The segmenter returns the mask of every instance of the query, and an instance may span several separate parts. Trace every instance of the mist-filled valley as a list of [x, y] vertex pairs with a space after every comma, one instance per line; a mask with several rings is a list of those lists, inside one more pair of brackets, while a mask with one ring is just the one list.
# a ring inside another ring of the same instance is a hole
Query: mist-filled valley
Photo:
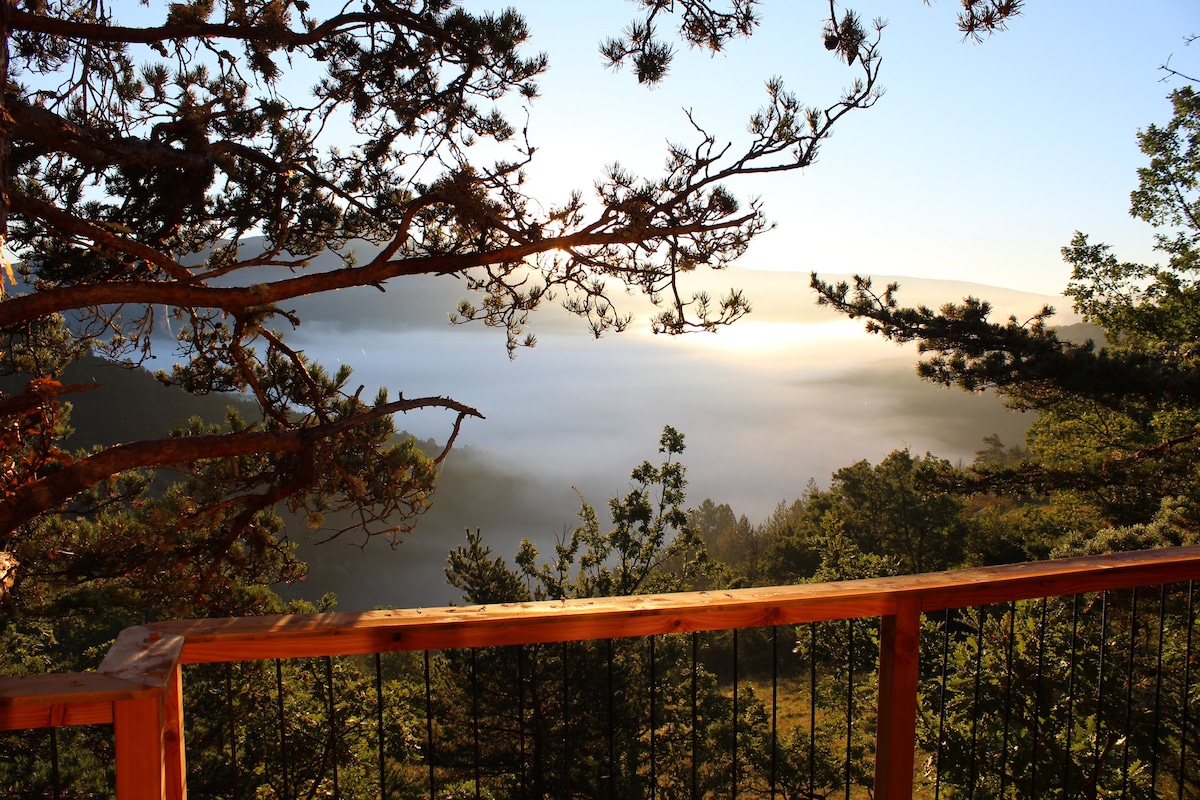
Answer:
[[[346, 362], [354, 367], [350, 390], [362, 383], [366, 397], [384, 385], [409, 397], [445, 394], [478, 409], [487, 419], [468, 421], [442, 469], [432, 507], [418, 519], [415, 531], [393, 548], [351, 532], [330, 541], [292, 517], [287, 530], [310, 569], [304, 582], [279, 588], [285, 596], [315, 600], [334, 592], [340, 610], [441, 605], [459, 599], [443, 574], [447, 552], [464, 542], [465, 529], [480, 529], [493, 551], [509, 560], [526, 537], [544, 553], [577, 523], [581, 496], [604, 514], [608, 498], [628, 492], [630, 470], [644, 460], [654, 461], [661, 428], [669, 424], [685, 434], [689, 507], [710, 498], [757, 524], [781, 502], [798, 498], [810, 480], [824, 487], [833, 471], [864, 459], [876, 464], [895, 448], [969, 464], [985, 435], [998, 434], [1006, 444], [1020, 444], [1031, 417], [1010, 412], [992, 394], [973, 395], [923, 382], [915, 375], [916, 350], [887, 344], [816, 305], [804, 274], [731, 270], [711, 276], [699, 290], [745, 289], [755, 308], [751, 316], [716, 334], [650, 336], [643, 316], [627, 332], [593, 340], [582, 323], [554, 307], [536, 312], [530, 326], [539, 343], [509, 359], [502, 331], [448, 324], [446, 311], [467, 294], [462, 282], [427, 277], [408, 281], [400, 291], [353, 290], [295, 303], [303, 323], [288, 338], [327, 368]], [[75, 445], [146, 438], [151, 418], [168, 427], [195, 413], [219, 422], [227, 397], [189, 398], [161, 388], [147, 377], [134, 402], [98, 405], [85, 393], [74, 398]], [[938, 305], [972, 295], [993, 300], [999, 313], [1028, 317], [1055, 299], [969, 284], [900, 279], [903, 302]], [[397, 418], [397, 425], [436, 449], [451, 431], [448, 416], [428, 413]], [[132, 380], [118, 368], [87, 362], [65, 380], [108, 383]]]

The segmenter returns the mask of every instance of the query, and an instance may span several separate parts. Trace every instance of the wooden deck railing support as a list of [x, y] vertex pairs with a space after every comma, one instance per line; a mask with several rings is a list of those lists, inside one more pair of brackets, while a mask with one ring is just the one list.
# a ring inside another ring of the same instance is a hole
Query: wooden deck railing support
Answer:
[[724, 591], [462, 607], [165, 622], [123, 630], [97, 673], [0, 678], [0, 730], [113, 723], [119, 800], [183, 800], [186, 796], [180, 664], [432, 650], [601, 639], [770, 626], [858, 618], [881, 618], [875, 787], [878, 800], [912, 800], [921, 615], [936, 611], [1028, 599], [1181, 582], [1200, 578], [1200, 546], [1195, 546], [868, 580]]
[[122, 800], [162, 800], [165, 796], [165, 749], [162, 745], [163, 735], [163, 696], [152, 696], [145, 698], [116, 701], [113, 708], [114, 748], [116, 771], [116, 796]]
[[918, 692], [921, 613], [919, 596], [908, 596], [898, 599], [896, 613], [882, 617], [880, 642], [875, 781], [875, 799], [880, 800], [908, 800], [912, 795]]
[[162, 634], [148, 628], [134, 627], [121, 632], [97, 672], [0, 678], [0, 730], [104, 724], [113, 724], [117, 795], [118, 800], [186, 800], [180, 658], [185, 641], [182, 637]]
[[186, 794], [183, 728], [181, 657], [186, 640], [180, 636], [160, 633], [147, 627], [137, 626], [122, 631], [101, 664], [100, 672], [144, 686], [151, 692], [148, 696], [114, 702], [114, 728], [118, 800], [185, 800]]

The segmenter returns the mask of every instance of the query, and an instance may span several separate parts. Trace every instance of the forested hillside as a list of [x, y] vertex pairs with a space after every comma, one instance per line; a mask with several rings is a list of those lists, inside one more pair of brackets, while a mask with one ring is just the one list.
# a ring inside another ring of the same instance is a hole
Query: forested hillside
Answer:
[[[249, 400], [225, 393], [195, 395], [164, 385], [149, 370], [118, 365], [100, 356], [89, 354], [67, 365], [58, 379], [63, 384], [107, 389], [103, 392], [85, 390], [70, 396], [70, 426], [73, 432], [62, 441], [62, 448], [74, 450], [141, 440], [150, 435], [167, 436], [173, 429], [185, 426], [191, 417], [200, 417], [207, 425], [222, 424], [230, 407], [252, 421], [257, 407]], [[18, 394], [32, 375], [13, 373], [0, 375], [0, 391], [7, 395]]]

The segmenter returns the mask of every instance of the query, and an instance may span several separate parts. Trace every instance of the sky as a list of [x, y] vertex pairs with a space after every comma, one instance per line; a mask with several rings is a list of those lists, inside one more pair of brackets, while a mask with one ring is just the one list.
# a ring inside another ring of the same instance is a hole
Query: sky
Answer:
[[[1149, 253], [1145, 227], [1127, 218], [1128, 198], [1141, 158], [1134, 139], [1137, 129], [1170, 117], [1160, 65], [1167, 61], [1180, 70], [1200, 73], [1200, 43], [1186, 48], [1183, 37], [1200, 31], [1200, 5], [1191, 0], [1127, 3], [1086, 0], [1032, 0], [1007, 31], [978, 44], [963, 41], [955, 26], [958, 2], [866, 1], [850, 5], [866, 20], [884, 16], [882, 83], [887, 93], [875, 108], [846, 117], [811, 169], [732, 186], [742, 197], [760, 195], [777, 229], [754, 246], [740, 265], [751, 268], [850, 273], [862, 271], [968, 281], [1052, 294], [1060, 292], [1070, 274], [1058, 252], [1078, 229], [1140, 255]], [[596, 43], [634, 20], [636, 5], [622, 1], [566, 3], [550, 0], [518, 2], [534, 33], [530, 48], [547, 53], [551, 65], [529, 117], [530, 137], [540, 150], [530, 171], [538, 195], [557, 198], [574, 188], [587, 190], [604, 165], [614, 161], [653, 176], [663, 161], [665, 140], [692, 142], [683, 110], [692, 109], [699, 123], [735, 144], [744, 137], [744, 123], [765, 99], [764, 80], [777, 75], [805, 104], [825, 106], [856, 73], [824, 51], [820, 38], [824, 1], [763, 0], [758, 32], [715, 56], [682, 47], [666, 80], [655, 89], [639, 88], [631, 72], [602, 69]], [[506, 3], [471, 0], [468, 9], [493, 9]]]
[[[629, 470], [655, 453], [663, 425], [678, 427], [685, 436], [691, 506], [709, 497], [758, 523], [780, 502], [799, 497], [809, 479], [825, 487], [833, 471], [863, 458], [875, 464], [897, 447], [968, 463], [983, 436], [994, 432], [1017, 444], [1030, 419], [1007, 412], [993, 396], [976, 397], [923, 383], [914, 376], [916, 353], [863, 334], [860, 325], [815, 307], [807, 274], [893, 276], [902, 284], [901, 301], [941, 304], [972, 293], [1025, 320], [1047, 302], [1060, 310], [1057, 322], [1075, 322], [1060, 294], [1071, 275], [1059, 252], [1077, 229], [1113, 245], [1124, 260], [1152, 260], [1150, 229], [1128, 216], [1129, 192], [1136, 186], [1137, 129], [1171, 116], [1161, 64], [1200, 73], [1200, 43], [1186, 48], [1183, 37], [1200, 31], [1200, 3], [1188, 2], [1108, 3], [1032, 0], [1010, 29], [980, 44], [963, 42], [954, 25], [958, 3], [906, 1], [854, 6], [864, 19], [885, 13], [882, 80], [887, 92], [875, 108], [846, 117], [811, 168], [730, 186], [741, 197], [760, 196], [776, 228], [756, 241], [735, 271], [699, 276], [701, 289], [745, 288], [756, 309], [748, 319], [715, 335], [652, 337], [638, 299], [627, 300], [640, 316], [630, 331], [593, 342], [580, 322], [550, 308], [532, 319], [539, 346], [508, 361], [502, 333], [476, 326], [448, 327], [445, 315], [466, 290], [452, 279], [406, 279], [383, 295], [373, 289], [302, 301], [297, 310], [306, 322], [289, 338], [325, 364], [350, 363], [369, 394], [382, 384], [409, 397], [445, 393], [479, 409], [488, 419], [467, 421], [459, 441], [458, 464], [492, 470], [435, 499], [435, 511], [394, 554], [346, 548], [313, 563], [340, 571], [347, 608], [433, 604], [448, 600], [438, 567], [465, 527], [481, 527], [498, 553], [511, 558], [520, 538], [529, 537], [546, 549], [575, 521], [576, 487], [594, 506], [628, 490]], [[762, 2], [760, 31], [716, 56], [683, 50], [662, 86], [646, 90], [628, 73], [603, 70], [596, 44], [634, 19], [633, 3], [524, 0], [517, 4], [551, 63], [528, 117], [529, 139], [539, 150], [529, 170], [529, 189], [548, 206], [591, 184], [613, 160], [644, 176], [658, 173], [669, 141], [689, 142], [685, 108], [706, 128], [736, 145], [749, 116], [764, 101], [763, 81], [776, 74], [808, 105], [828, 105], [852, 75], [820, 46], [822, 2]], [[450, 421], [435, 413], [399, 418], [399, 427], [443, 441]], [[489, 0], [469, 0], [471, 10], [497, 7]], [[315, 572], [312, 587], [331, 588]]]
[[[1059, 255], [1076, 229], [1113, 244], [1122, 258], [1152, 260], [1150, 229], [1128, 215], [1128, 198], [1143, 160], [1134, 139], [1137, 129], [1171, 116], [1161, 64], [1200, 73], [1200, 42], [1188, 48], [1184, 37], [1200, 31], [1200, 6], [1192, 0], [1134, 3], [1032, 0], [1007, 30], [978, 44], [963, 40], [955, 25], [959, 3], [906, 1], [853, 5], [864, 20], [884, 15], [882, 84], [887, 92], [875, 107], [845, 117], [813, 167], [732, 184], [741, 197], [759, 196], [776, 228], [754, 242], [739, 268], [783, 273], [775, 283], [748, 294], [757, 311], [732, 329], [682, 342], [648, 337], [644, 312], [622, 342], [588, 347], [586, 329], [539, 316], [532, 326], [542, 345], [513, 362], [497, 362], [486, 398], [507, 409], [509, 398], [542, 378], [519, 375], [542, 369], [560, 393], [604, 377], [610, 356], [628, 345], [625, 374], [644, 360], [672, 363], [700, 356], [742, 367], [788, 364], [800, 371], [817, 364], [842, 371], [873, 359], [897, 359], [910, 369], [916, 354], [863, 338], [859, 327], [813, 309], [807, 274], [871, 274], [980, 284], [1039, 294], [1009, 309], [1027, 319], [1046, 301], [1069, 313], [1060, 295], [1071, 274]], [[587, 195], [594, 180], [612, 161], [650, 177], [660, 172], [667, 141], [696, 141], [684, 112], [735, 148], [746, 138], [745, 121], [765, 101], [764, 80], [776, 75], [808, 105], [828, 105], [856, 75], [821, 46], [824, 2], [763, 1], [757, 33], [716, 55], [682, 48], [662, 85], [647, 89], [629, 72], [604, 69], [597, 44], [635, 19], [638, 4], [613, 0], [582, 3], [524, 0], [517, 5], [533, 32], [529, 51], [547, 53], [550, 67], [528, 112], [529, 139], [539, 149], [529, 169], [529, 192], [549, 206], [578, 188]], [[412, 383], [424, 384], [423, 346], [388, 348], [383, 359], [370, 355], [370, 346], [344, 348], [365, 379], [412, 392]], [[465, 403], [482, 368], [464, 356], [433, 358], [430, 390], [444, 380]], [[515, 439], [505, 424], [491, 418], [463, 436], [491, 447]], [[647, 387], [642, 392], [676, 413], [685, 393]], [[393, 331], [411, 317], [411, 310], [376, 328], [360, 312], [349, 316], [365, 329]], [[720, 292], [747, 281], [712, 273], [696, 278]], [[744, 418], [771, 413], [752, 404], [721, 416]], [[500, 334], [484, 331], [479, 340], [491, 360]], [[489, 0], [467, 0], [471, 11], [496, 10], [506, 4]], [[474, 342], [480, 330], [456, 327], [454, 342]], [[390, 356], [406, 366], [384, 381]], [[564, 446], [551, 460], [572, 460], [576, 449]], [[818, 481], [827, 478], [824, 459], [812, 468]], [[561, 443], [582, 435], [563, 432], [551, 438]], [[937, 303], [962, 299], [951, 294], [934, 298]], [[519, 122], [525, 110], [505, 108]], [[901, 300], [932, 300], [902, 293]]]

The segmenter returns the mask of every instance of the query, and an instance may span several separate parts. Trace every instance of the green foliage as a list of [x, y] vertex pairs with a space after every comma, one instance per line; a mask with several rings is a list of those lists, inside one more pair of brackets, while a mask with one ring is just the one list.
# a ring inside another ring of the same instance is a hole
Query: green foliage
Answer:
[[[789, 756], [801, 768], [799, 786], [807, 788], [808, 758], [814, 758], [812, 766], [817, 778], [818, 796], [827, 796], [847, 785], [873, 787], [874, 731], [862, 721], [871, 718], [877, 708], [877, 688], [876, 669], [879, 651], [878, 627], [875, 621], [858, 619], [796, 625], [793, 653], [799, 663], [809, 668], [814, 692], [810, 698], [813, 753], [800, 749]], [[797, 748], [806, 748], [809, 743], [809, 732], [802, 726], [793, 732], [791, 737]]]
[[765, 539], [744, 515], [737, 517], [728, 504], [717, 504], [706, 498], [698, 507], [687, 511], [688, 524], [695, 532], [712, 558], [727, 567], [733, 575], [741, 576], [752, 585], [758, 581], [765, 567]]
[[1006, 447], [998, 434], [991, 434], [983, 438], [984, 447], [976, 451], [975, 464], [979, 466], [993, 466], [998, 465], [1005, 466], [1018, 463], [1025, 458], [1026, 453], [1024, 448], [1018, 445]]
[[830, 490], [837, 498], [837, 502], [826, 514], [826, 529], [836, 524], [842, 533], [864, 551], [895, 556], [901, 572], [922, 572], [943, 569], [960, 561], [962, 525], [961, 519], [962, 501], [951, 495], [930, 489], [932, 476], [949, 469], [949, 463], [928, 454], [917, 460], [905, 451], [895, 451], [874, 467], [863, 461], [837, 471], [834, 475]]
[[611, 498], [608, 505], [614, 528], [602, 534], [596, 510], [585, 501], [581, 504], [579, 524], [568, 539], [555, 547], [555, 563], [537, 565], [538, 553], [528, 541], [524, 542], [516, 559], [526, 579], [535, 582], [534, 598], [621, 596], [650, 592], [683, 591], [697, 587], [703, 579], [720, 579], [718, 566], [712, 563], [699, 536], [691, 528], [683, 504], [686, 498], [686, 468], [674, 458], [684, 451], [683, 435], [668, 425], [661, 436], [659, 450], [665, 461], [656, 466], [645, 460], [631, 472], [632, 490], [623, 498]]
[[478, 532], [467, 532], [467, 545], [458, 547], [450, 555], [447, 579], [471, 603], [630, 595], [649, 592], [682, 591], [724, 580], [722, 568], [710, 558], [699, 535], [691, 527], [683, 505], [686, 498], [686, 468], [675, 458], [684, 451], [683, 435], [667, 425], [661, 437], [659, 451], [665, 458], [658, 466], [645, 461], [631, 472], [631, 490], [624, 498], [611, 498], [608, 505], [614, 527], [603, 533], [595, 508], [582, 500], [578, 525], [555, 546], [553, 562], [539, 563], [540, 553], [530, 541], [523, 539], [515, 559], [516, 569], [510, 569], [500, 557], [493, 558]]
[[[940, 776], [941, 792], [950, 796], [1001, 796], [1008, 791], [1030, 797], [1134, 797], [1191, 796], [1199, 777], [1191, 766], [1180, 765], [1181, 737], [1186, 728], [1188, 758], [1196, 746], [1193, 728], [1184, 719], [1185, 688], [1178, 676], [1197, 665], [1186, 644], [1188, 627], [1193, 625], [1187, 593], [1142, 589], [1135, 600], [1131, 590], [1044, 600], [953, 612], [944, 621], [926, 620], [923, 637], [919, 744]], [[1191, 683], [1186, 702], [1197, 703], [1196, 686]], [[1181, 774], [1189, 786], [1176, 787]]]
[[383, 698], [385, 773], [394, 790], [413, 790], [415, 783], [402, 767], [420, 748], [420, 694], [414, 660], [389, 661], [390, 672], [376, 690], [374, 665], [368, 659], [328, 658], [193, 667], [187, 671], [188, 690], [185, 717], [189, 724], [185, 733], [194, 756], [189, 758], [188, 790], [200, 796], [221, 797], [238, 787], [243, 796], [270, 797], [331, 796], [335, 782], [342, 796], [366, 797], [378, 789], [378, 698]]
[[820, 566], [823, 557], [819, 542], [821, 528], [820, 521], [833, 498], [819, 490], [814, 480], [810, 479], [802, 497], [789, 505], [782, 501], [776, 507], [770, 517], [758, 526], [761, 538], [765, 539], [765, 583], [789, 584], [811, 578]]
[[862, 461], [834, 472], [828, 490], [821, 490], [811, 481], [803, 496], [789, 506], [781, 503], [770, 518], [759, 526], [756, 537], [765, 543], [763, 583], [789, 583], [811, 579], [838, 580], [889, 574], [933, 571], [959, 565], [969, 556], [965, 547], [971, 527], [964, 500], [938, 485], [937, 477], [951, 468], [948, 462], [929, 455], [916, 459], [906, 450], [896, 450], [877, 465]]
[[[440, 760], [447, 770], [466, 772], [479, 754], [490, 793], [511, 797], [523, 787], [540, 796], [562, 791], [593, 796], [605, 793], [615, 781], [620, 795], [646, 793], [649, 774], [644, 761], [650, 747], [669, 749], [686, 746], [650, 724], [649, 694], [632, 688], [645, 681], [650, 657], [644, 642], [622, 641], [487, 649], [448, 654], [438, 662], [437, 685], [439, 736], [450, 749]], [[683, 552], [698, 543], [683, 513], [685, 470], [674, 458], [683, 452], [683, 436], [667, 426], [659, 443], [666, 460], [659, 466], [644, 462], [631, 473], [634, 486], [626, 497], [610, 500], [614, 528], [602, 534], [594, 507], [583, 501], [579, 526], [555, 548], [555, 562], [538, 564], [539, 554], [529, 541], [522, 542], [514, 570], [485, 546], [479, 533], [467, 533], [467, 544], [451, 552], [446, 577], [472, 603], [603, 596], [649, 590], [664, 581], [678, 583], [683, 575], [669, 573], [674, 565], [689, 570]], [[689, 687], [675, 640], [663, 640], [654, 662], [662, 672], [655, 680], [659, 710], [680, 705], [672, 695]], [[702, 673], [708, 703], [719, 701], [710, 673]], [[680, 726], [672, 717], [662, 722], [668, 729]], [[473, 732], [481, 728], [494, 732], [483, 739]]]
[[445, 570], [447, 581], [450, 585], [460, 590], [464, 599], [469, 603], [482, 605], [503, 602], [520, 602], [532, 599], [531, 594], [520, 574], [508, 568], [503, 558], [498, 556], [493, 559], [491, 549], [485, 546], [479, 529], [473, 532], [467, 530], [467, 546], [457, 546], [448, 556], [449, 565]]
[[[740, 792], [768, 792], [772, 757], [770, 713], [761, 696], [744, 682], [738, 688], [736, 711], [730, 681], [709, 671], [705, 653], [728, 644], [698, 635], [700, 660], [695, 662], [692, 636], [664, 637], [490, 649], [446, 654], [434, 676], [435, 770], [438, 789], [466, 780], [471, 787], [478, 752], [481, 791], [495, 797], [576, 795], [581, 796], [644, 796], [654, 787], [668, 796], [720, 796], [731, 790], [735, 767]], [[790, 733], [775, 740], [776, 787], [793, 793], [808, 785], [807, 734]], [[840, 775], [822, 751], [820, 786], [840, 785]], [[736, 766], [733, 742], [738, 741]]]
[[1140, 148], [1150, 159], [1149, 165], [1138, 170], [1139, 188], [1131, 192], [1131, 214], [1157, 227], [1172, 226], [1180, 228], [1172, 238], [1160, 233], [1156, 238], [1159, 249], [1171, 255], [1170, 270], [1177, 273], [1197, 268], [1195, 248], [1200, 236], [1200, 111], [1200, 98], [1191, 85], [1172, 91], [1173, 117], [1165, 127], [1152, 124], [1138, 135]]

